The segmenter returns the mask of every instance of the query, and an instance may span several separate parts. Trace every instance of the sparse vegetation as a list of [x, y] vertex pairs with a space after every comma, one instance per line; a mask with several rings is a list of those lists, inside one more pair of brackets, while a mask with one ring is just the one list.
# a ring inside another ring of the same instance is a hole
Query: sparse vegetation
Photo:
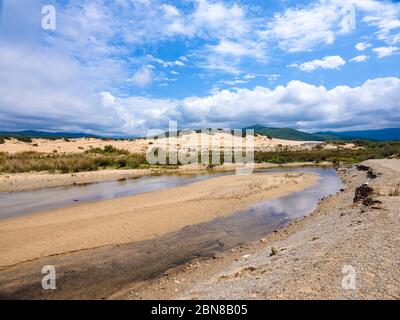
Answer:
[[17, 141], [30, 143], [32, 142], [32, 138], [31, 137], [15, 135], [16, 136], [0, 135], [0, 145], [2, 140], [4, 144], [4, 140], [7, 140], [16, 139]]
[[62, 172], [63, 173], [89, 171], [94, 171], [99, 169], [112, 168], [116, 169], [121, 168], [130, 169], [149, 166], [148, 165], [144, 154], [112, 154], [104, 155], [84, 153], [78, 154], [60, 154], [56, 153], [50, 154], [46, 154], [31, 151], [14, 154], [0, 153], [0, 172], [5, 173], [11, 173], [37, 171]]
[[5, 139], [2, 137], [0, 137], [0, 144], [4, 144], [5, 143]]
[[[356, 146], [363, 147], [358, 149], [351, 149], [339, 148], [328, 150], [315, 149], [313, 150], [289, 151], [284, 149], [273, 152], [255, 152], [255, 162], [267, 162], [279, 164], [295, 162], [320, 162], [327, 161], [335, 163], [355, 163], [364, 161], [368, 159], [380, 159], [385, 158], [400, 152], [400, 142], [379, 142], [355, 141]], [[339, 146], [341, 142], [333, 142]]]
[[120, 155], [128, 155], [129, 153], [127, 150], [119, 149], [111, 145], [105, 145], [103, 149], [98, 147], [97, 148], [93, 148], [89, 150], [86, 151], [86, 153], [96, 154], [111, 155], [109, 154]]
[[[127, 169], [149, 167], [145, 154], [137, 153], [130, 153], [126, 150], [118, 149], [111, 145], [107, 145], [103, 148], [92, 148], [81, 153], [73, 154], [66, 154], [60, 153], [56, 150], [51, 154], [47, 154], [35, 152], [23, 152], [15, 154], [0, 153], [0, 172], [5, 173], [11, 173], [35, 171], [45, 171], [66, 173], [71, 172], [90, 171], [107, 168], [112, 168], [114, 169], [123, 168]], [[400, 142], [376, 142], [356, 141], [356, 145], [362, 147], [358, 149], [347, 149], [343, 148], [291, 151], [283, 147], [274, 152], [255, 152], [255, 162], [267, 162], [279, 164], [298, 162], [321, 162], [326, 161], [338, 164], [341, 163], [354, 163], [361, 162], [368, 159], [376, 159], [385, 158], [394, 154], [400, 153]], [[169, 160], [167, 157], [167, 166], [172, 167], [176, 164], [169, 164]], [[222, 152], [220, 158], [222, 163], [224, 157]], [[399, 189], [393, 190], [393, 194], [398, 193]], [[212, 167], [210, 153], [210, 168]], [[337, 142], [338, 146], [341, 142]]]
[[16, 136], [15, 139], [22, 142], [31, 143], [32, 141], [33, 140], [29, 137], [21, 136]]

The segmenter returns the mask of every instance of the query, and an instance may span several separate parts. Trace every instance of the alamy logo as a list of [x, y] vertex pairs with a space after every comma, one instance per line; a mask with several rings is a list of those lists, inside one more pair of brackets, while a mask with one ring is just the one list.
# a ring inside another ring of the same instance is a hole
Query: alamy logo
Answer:
[[348, 32], [356, 29], [356, 11], [354, 7], [355, 6], [350, 5], [348, 6], [347, 6], [343, 9], [344, 13], [344, 18], [343, 18], [341, 23], [341, 27], [344, 32]]
[[54, 266], [50, 265], [44, 265], [41, 271], [42, 274], [46, 274], [45, 275], [42, 279], [41, 283], [44, 290], [52, 290], [56, 289], [56, 271]]
[[356, 288], [356, 272], [354, 267], [350, 265], [345, 265], [342, 269], [342, 274], [344, 274], [344, 276], [342, 280], [342, 289], [347, 290], [355, 290]]
[[55, 30], [56, 28], [56, 10], [54, 6], [50, 5], [47, 5], [43, 6], [41, 11], [44, 16], [41, 23], [43, 29], [46, 30]]
[[178, 164], [183, 165], [193, 164], [218, 165], [225, 163], [235, 164], [236, 174], [243, 175], [252, 174], [254, 167], [254, 130], [248, 129], [244, 132], [240, 129], [235, 130], [221, 129], [204, 129], [199, 132], [188, 130], [178, 131], [176, 121], [169, 121], [169, 132], [161, 130], [152, 130], [146, 135], [146, 139], [150, 140], [146, 154], [146, 158], [149, 164], [174, 165]]

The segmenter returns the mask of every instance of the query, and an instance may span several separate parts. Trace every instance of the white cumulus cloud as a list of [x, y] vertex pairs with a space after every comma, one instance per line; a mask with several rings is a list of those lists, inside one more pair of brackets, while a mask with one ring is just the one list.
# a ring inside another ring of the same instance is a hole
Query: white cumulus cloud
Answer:
[[366, 42], [360, 42], [356, 44], [355, 48], [359, 51], [363, 51], [372, 45]]
[[365, 55], [358, 55], [360, 56], [356, 56], [349, 61], [351, 62], [363, 62], [367, 61], [369, 57]]
[[296, 67], [302, 71], [310, 72], [314, 70], [319, 68], [326, 69], [337, 69], [344, 65], [346, 63], [344, 59], [342, 57], [338, 56], [326, 56], [324, 58], [306, 62], [299, 64], [293, 64], [289, 66]]
[[285, 86], [278, 86], [273, 89], [259, 86], [252, 89], [220, 90], [209, 96], [203, 97], [190, 97], [180, 100], [151, 99], [143, 97], [115, 98], [115, 103], [125, 110], [129, 110], [135, 118], [136, 122], [141, 124], [140, 129], [163, 129], [167, 128], [169, 120], [175, 120], [181, 128], [223, 127], [238, 128], [257, 123], [279, 127], [292, 127], [305, 130], [348, 129], [361, 129], [398, 126], [400, 119], [400, 78], [377, 78], [366, 82], [358, 87], [339, 86], [329, 90], [323, 86], [317, 86], [299, 81], [291, 81]]
[[382, 47], [374, 48], [373, 50], [377, 55], [378, 58], [381, 58], [393, 55], [393, 54], [398, 53], [399, 49], [398, 47], [388, 46], [390, 47]]
[[140, 87], [145, 87], [151, 84], [152, 83], [154, 74], [152, 69], [154, 69], [149, 65], [145, 66], [144, 66], [135, 72], [131, 80], [134, 84]]
[[338, 35], [351, 31], [347, 24], [343, 23], [348, 16], [348, 5], [339, 1], [318, 1], [308, 6], [301, 8], [288, 8], [282, 13], [275, 14], [274, 19], [268, 23], [268, 30], [261, 33], [267, 39], [272, 37], [277, 40], [280, 48], [286, 51], [293, 52], [311, 51], [320, 45], [329, 45], [333, 43]]

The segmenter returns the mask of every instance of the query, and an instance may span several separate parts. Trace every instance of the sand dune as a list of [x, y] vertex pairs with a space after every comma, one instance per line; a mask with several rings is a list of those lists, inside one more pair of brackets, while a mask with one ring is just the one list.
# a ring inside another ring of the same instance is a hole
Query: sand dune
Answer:
[[[15, 139], [5, 140], [5, 144], [0, 144], [0, 152], [16, 153], [26, 151], [34, 151], [44, 153], [79, 153], [98, 147], [103, 148], [107, 145], [112, 145], [117, 148], [127, 150], [133, 153], [141, 153], [145, 152], [149, 146], [170, 146], [168, 139], [146, 139], [124, 140], [104, 140], [92, 138], [79, 138], [77, 139], [70, 139], [66, 141], [62, 139], [55, 140], [43, 139], [32, 139], [31, 143], [19, 141]], [[177, 138], [176, 143], [178, 149], [201, 149], [201, 145], [210, 147], [222, 145], [226, 141], [231, 141], [236, 140], [237, 143], [241, 143], [245, 146], [243, 138], [235, 138], [231, 135], [226, 133], [219, 133], [212, 135], [204, 134], [186, 134]], [[255, 150], [273, 151], [276, 148], [282, 146], [297, 148], [310, 148], [317, 143], [309, 141], [297, 141], [277, 139], [270, 139], [264, 136], [257, 135], [254, 139], [254, 144]]]

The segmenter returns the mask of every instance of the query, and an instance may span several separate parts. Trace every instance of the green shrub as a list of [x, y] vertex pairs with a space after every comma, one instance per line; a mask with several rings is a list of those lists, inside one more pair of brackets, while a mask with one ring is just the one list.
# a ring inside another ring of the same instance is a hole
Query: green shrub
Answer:
[[129, 153], [127, 150], [119, 149], [111, 145], [106, 145], [103, 149], [99, 147], [95, 148], [91, 148], [91, 149], [86, 151], [86, 153], [99, 154], [108, 155], [106, 154], [124, 155], [128, 155]]
[[294, 162], [318, 162], [327, 161], [335, 163], [345, 162], [346, 163], [354, 163], [363, 161], [369, 159], [381, 159], [400, 152], [400, 142], [374, 142], [358, 141], [357, 144], [362, 149], [352, 149], [340, 148], [329, 150], [320, 150], [316, 149], [312, 150], [292, 151], [286, 151], [282, 149], [276, 152], [255, 152], [255, 162], [268, 162], [280, 164]]
[[[104, 149], [98, 148], [91, 149], [83, 153], [71, 154], [62, 154], [56, 153], [46, 154], [33, 151], [28, 151], [14, 154], [0, 153], [0, 173], [11, 173], [35, 171], [61, 172], [66, 173], [70, 172], [93, 171], [102, 168], [123, 168], [132, 169], [149, 166], [145, 154], [137, 153], [129, 153], [128, 151], [106, 146]], [[276, 152], [255, 152], [254, 158], [255, 162], [267, 162], [280, 164], [298, 162], [316, 162], [329, 161], [337, 164], [342, 163], [355, 163], [370, 159], [377, 159], [384, 158], [391, 155], [400, 153], [400, 142], [371, 142], [359, 141], [361, 149], [347, 149], [343, 148], [331, 150], [312, 150], [290, 151], [281, 148], [281, 150]], [[221, 153], [221, 162], [224, 158], [223, 153]], [[210, 164], [211, 162], [211, 152], [210, 154]]]
[[145, 154], [141, 154], [137, 153], [138, 154], [130, 154], [127, 158], [127, 167], [132, 169], [139, 168], [141, 165], [146, 164], [147, 164], [147, 162]]
[[117, 152], [117, 148], [112, 146], [113, 145], [106, 145], [104, 148], [104, 153], [115, 153]]
[[72, 172], [94, 171], [100, 168], [138, 168], [143, 165], [147, 166], [148, 164], [144, 154], [133, 154], [125, 155], [111, 154], [103, 155], [83, 153], [77, 154], [60, 154], [56, 153], [48, 154], [40, 153], [33, 151], [28, 151], [14, 154], [0, 153], [0, 172], [5, 173], [11, 173], [35, 171], [43, 171], [67, 173]]
[[121, 168], [122, 168], [127, 166], [127, 159], [123, 158], [122, 159], [118, 159], [117, 162], [118, 166]]
[[15, 139], [19, 141], [24, 142], [31, 143], [32, 141], [33, 140], [29, 137], [21, 136], [16, 136]]

